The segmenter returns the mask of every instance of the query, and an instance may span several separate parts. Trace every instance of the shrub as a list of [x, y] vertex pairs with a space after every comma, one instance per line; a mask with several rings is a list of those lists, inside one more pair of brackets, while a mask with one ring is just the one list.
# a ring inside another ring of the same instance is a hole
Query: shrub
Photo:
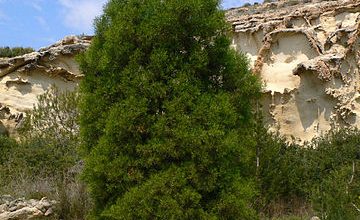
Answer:
[[40, 139], [50, 141], [65, 148], [71, 143], [77, 143], [78, 141], [79, 130], [78, 119], [78, 95], [77, 91], [60, 91], [56, 86], [52, 86], [43, 94], [38, 97], [38, 103], [34, 107], [32, 111], [27, 112], [27, 116], [23, 122], [19, 131], [24, 140]]
[[[345, 129], [327, 134], [304, 146], [297, 146], [292, 144], [288, 144], [276, 135], [275, 136], [267, 134], [265, 129], [261, 128], [262, 135], [258, 139], [258, 146], [260, 154], [260, 164], [258, 177], [258, 181], [261, 194], [259, 200], [259, 208], [265, 215], [272, 216], [278, 216], [282, 214], [297, 214], [294, 209], [297, 201], [303, 202], [303, 207], [311, 206], [315, 213], [323, 219], [358, 219], [360, 215], [358, 208], [360, 205], [360, 179], [359, 175], [360, 149], [360, 132], [357, 130]], [[282, 202], [291, 205], [282, 210], [273, 210], [273, 206]]]
[[0, 47], [0, 57], [13, 57], [22, 55], [36, 51], [33, 48], [27, 47], [26, 48], [22, 47], [12, 47], [14, 48], [6, 47]]
[[307, 176], [306, 164], [307, 150], [302, 147], [295, 144], [290, 144], [278, 134], [268, 133], [267, 129], [264, 127], [261, 119], [259, 119], [256, 134], [258, 158], [258, 170], [257, 175], [258, 185], [260, 193], [257, 204], [259, 212], [266, 216], [273, 217], [277, 217], [285, 215], [297, 215], [302, 214], [303, 210], [299, 207], [306, 206], [308, 193], [304, 187], [305, 181], [304, 181]]
[[314, 149], [312, 150], [313, 164], [309, 170], [312, 175], [312, 187], [308, 187], [310, 191], [310, 196], [314, 209], [321, 215], [323, 219], [360, 219], [360, 198], [360, 178], [359, 174], [360, 158], [360, 131], [356, 129], [343, 129], [336, 132], [331, 132], [327, 135], [313, 142]]
[[84, 141], [82, 148], [85, 159], [84, 178], [88, 184], [95, 202], [94, 219], [123, 219], [152, 218], [176, 219], [221, 218], [255, 219], [256, 215], [251, 207], [252, 199], [255, 193], [254, 187], [249, 186], [254, 177], [254, 141], [250, 133], [252, 119], [252, 102], [259, 96], [260, 82], [249, 71], [247, 59], [229, 48], [230, 42], [226, 35], [228, 28], [224, 19], [224, 13], [220, 9], [218, 0], [175, 0], [167, 1], [149, 0], [145, 1], [139, 0], [120, 1], [112, 0], [106, 5], [104, 15], [96, 20], [96, 33], [90, 48], [80, 59], [82, 72], [86, 73], [81, 85], [81, 135]]
[[0, 163], [3, 163], [8, 160], [8, 155], [12, 148], [13, 148], [17, 145], [16, 141], [6, 136], [4, 136], [0, 135]]
[[53, 86], [43, 94], [38, 97], [38, 103], [33, 110], [26, 113], [27, 115], [22, 122], [19, 131], [23, 149], [17, 154], [24, 154], [19, 156], [27, 161], [27, 166], [35, 173], [44, 172], [48, 175], [65, 172], [68, 169], [75, 165], [79, 158], [77, 154], [77, 147], [79, 142], [78, 110], [77, 111], [78, 95], [76, 91], [70, 92], [69, 91], [61, 92], [57, 87]]
[[10, 160], [11, 157], [9, 156], [13, 150], [17, 148], [18, 144], [15, 140], [6, 136], [1, 136], [0, 134], [0, 186], [4, 186], [8, 181], [8, 177], [9, 171], [8, 173], [8, 168], [6, 165]]
[[322, 179], [320, 183], [313, 186], [311, 194], [311, 199], [313, 203], [314, 208], [320, 215], [322, 219], [329, 219], [333, 220], [342, 219], [347, 219], [352, 220], [359, 219], [360, 215], [359, 207], [360, 203], [360, 180], [358, 175], [355, 174], [359, 172], [359, 170], [355, 168], [360, 165], [359, 161], [357, 164], [353, 166], [350, 164], [347, 166], [343, 166], [329, 172], [327, 176]]
[[[79, 129], [77, 121], [78, 115], [77, 107], [78, 101], [78, 96], [76, 91], [70, 92], [61, 92], [56, 87], [52, 87], [45, 94], [38, 96], [38, 103], [32, 111], [27, 112], [26, 116], [23, 120], [20, 130], [20, 139], [18, 143], [10, 138], [0, 137], [0, 193], [11, 194], [17, 197], [23, 197], [40, 199], [45, 196], [51, 199], [55, 199], [59, 202], [56, 212], [58, 219], [84, 219], [91, 205], [88, 194], [85, 190], [85, 185], [77, 179], [77, 174], [81, 172], [82, 163], [79, 159], [77, 152], [77, 148], [79, 144], [78, 131]], [[2, 160], [2, 155], [5, 155], [6, 159]]]

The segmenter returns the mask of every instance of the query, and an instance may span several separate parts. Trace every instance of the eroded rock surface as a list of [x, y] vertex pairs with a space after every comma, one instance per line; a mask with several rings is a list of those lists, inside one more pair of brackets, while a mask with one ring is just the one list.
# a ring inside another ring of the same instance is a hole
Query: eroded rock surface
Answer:
[[300, 142], [307, 141], [331, 129], [347, 126], [360, 127], [360, 82], [359, 77], [360, 55], [360, 0], [314, 1], [281, 1], [254, 6], [232, 9], [227, 12], [227, 18], [233, 27], [233, 48], [248, 55], [255, 74], [259, 74], [266, 84], [262, 103], [267, 123], [273, 131], [279, 129], [280, 133], [288, 137], [293, 136]]
[[38, 219], [42, 217], [51, 217], [54, 213], [53, 209], [57, 202], [52, 200], [49, 200], [45, 197], [40, 200], [31, 199], [27, 200], [24, 198], [15, 199], [8, 195], [4, 196], [0, 196], [0, 220], [13, 220]]
[[[293, 136], [300, 142], [307, 141], [329, 130], [347, 126], [360, 127], [360, 78], [359, 74], [360, 58], [360, 0], [336, 0], [332, 1], [310, 0], [282, 0], [276, 2], [253, 6], [237, 8], [228, 10], [226, 14], [228, 20], [233, 26], [233, 41], [232, 45], [236, 50], [241, 51], [249, 56], [254, 74], [259, 74], [266, 84], [262, 104], [266, 121], [271, 130], [279, 130], [281, 134], [289, 137]], [[8, 59], [0, 59], [0, 133], [4, 133], [4, 126], [11, 134], [23, 116], [22, 112], [33, 107], [37, 96], [45, 91], [51, 84], [55, 84], [62, 89], [72, 89], [76, 87], [82, 76], [73, 56], [89, 47], [91, 38], [68, 37], [51, 46], [30, 54]]]
[[83, 75], [79, 71], [79, 67], [75, 60], [75, 55], [87, 49], [90, 44], [91, 37], [81, 37], [69, 36], [49, 47], [43, 48], [36, 52], [12, 58], [0, 58], [0, 133], [4, 133], [4, 126], [11, 135], [23, 116], [23, 112], [32, 108], [37, 101], [37, 96], [44, 93], [50, 86], [54, 84], [61, 90], [73, 90], [78, 84]]

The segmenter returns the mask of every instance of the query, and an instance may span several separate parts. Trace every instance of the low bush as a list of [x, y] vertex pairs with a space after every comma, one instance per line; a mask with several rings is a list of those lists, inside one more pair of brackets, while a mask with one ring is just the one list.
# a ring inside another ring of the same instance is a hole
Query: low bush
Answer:
[[270, 217], [277, 217], [289, 215], [307, 215], [309, 211], [309, 205], [306, 201], [307, 193], [304, 186], [305, 183], [303, 178], [306, 176], [306, 162], [305, 164], [307, 150], [295, 144], [286, 143], [288, 142], [278, 134], [274, 134], [268, 133], [267, 129], [262, 126], [261, 120], [259, 120], [259, 125], [256, 132], [257, 138], [257, 153], [258, 163], [257, 178], [260, 195], [257, 202], [258, 210], [262, 215]]
[[89, 197], [85, 189], [85, 185], [77, 178], [82, 169], [82, 161], [80, 161], [77, 152], [77, 148], [79, 144], [77, 119], [78, 115], [77, 107], [78, 99], [77, 92], [62, 92], [55, 87], [53, 87], [38, 98], [38, 103], [32, 111], [27, 112], [26, 116], [21, 123], [21, 127], [19, 131], [20, 136], [18, 142], [8, 137], [0, 137], [0, 194], [10, 194], [17, 197], [21, 197], [41, 199], [44, 196], [59, 202], [56, 213], [58, 219], [84, 219], [91, 204]]
[[313, 149], [311, 150], [313, 162], [309, 171], [312, 177], [311, 181], [313, 185], [308, 187], [311, 202], [314, 208], [323, 219], [360, 219], [360, 178], [359, 174], [360, 158], [360, 131], [356, 129], [344, 129], [337, 132], [332, 132], [325, 136], [311, 143]]
[[[267, 134], [265, 130], [259, 138], [260, 165], [258, 177], [258, 181], [261, 194], [259, 201], [259, 210], [267, 216], [277, 216], [289, 214], [306, 215], [313, 212], [323, 219], [356, 219], [360, 218], [360, 212], [359, 208], [360, 204], [360, 179], [359, 175], [360, 155], [360, 131], [355, 129], [343, 129], [336, 132], [332, 132], [303, 146], [299, 146], [294, 144], [288, 144], [277, 135]], [[290, 204], [287, 206], [281, 206], [283, 204]]]
[[22, 47], [0, 47], [0, 57], [13, 57], [22, 55], [36, 51], [33, 48], [27, 47], [26, 48]]

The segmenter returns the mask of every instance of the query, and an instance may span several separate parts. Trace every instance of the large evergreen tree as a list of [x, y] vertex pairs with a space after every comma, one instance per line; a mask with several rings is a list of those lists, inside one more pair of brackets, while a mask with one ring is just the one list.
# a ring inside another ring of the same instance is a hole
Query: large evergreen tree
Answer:
[[84, 177], [88, 184], [95, 202], [93, 219], [254, 219], [254, 213], [249, 205], [254, 193], [251, 182], [251, 178], [253, 166], [249, 166], [253, 157], [251, 133], [247, 132], [252, 122], [251, 102], [258, 97], [260, 85], [256, 77], [249, 72], [246, 58], [232, 50], [226, 34], [228, 27], [224, 19], [224, 13], [220, 9], [219, 0], [110, 0], [106, 6], [103, 15], [96, 20], [96, 34], [90, 49], [80, 58], [81, 68], [86, 75], [81, 86], [81, 133], [83, 141], [82, 152], [85, 158]]

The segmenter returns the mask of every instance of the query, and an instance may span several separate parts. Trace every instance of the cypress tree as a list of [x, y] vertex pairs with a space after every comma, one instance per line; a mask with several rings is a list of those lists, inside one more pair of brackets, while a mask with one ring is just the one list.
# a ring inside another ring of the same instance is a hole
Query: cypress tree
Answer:
[[251, 163], [254, 156], [254, 142], [249, 131], [253, 121], [252, 101], [258, 99], [260, 87], [259, 79], [249, 72], [247, 59], [230, 48], [230, 42], [227, 36], [229, 28], [224, 19], [224, 12], [220, 9], [219, 0], [110, 0], [104, 9], [104, 14], [95, 21], [95, 36], [89, 50], [80, 57], [80, 66], [86, 77], [81, 84], [80, 118], [82, 143], [81, 151], [85, 159], [85, 168], [83, 176], [88, 185], [95, 203], [92, 219], [255, 219], [255, 213], [249, 206], [255, 191], [251, 181], [254, 167]]

